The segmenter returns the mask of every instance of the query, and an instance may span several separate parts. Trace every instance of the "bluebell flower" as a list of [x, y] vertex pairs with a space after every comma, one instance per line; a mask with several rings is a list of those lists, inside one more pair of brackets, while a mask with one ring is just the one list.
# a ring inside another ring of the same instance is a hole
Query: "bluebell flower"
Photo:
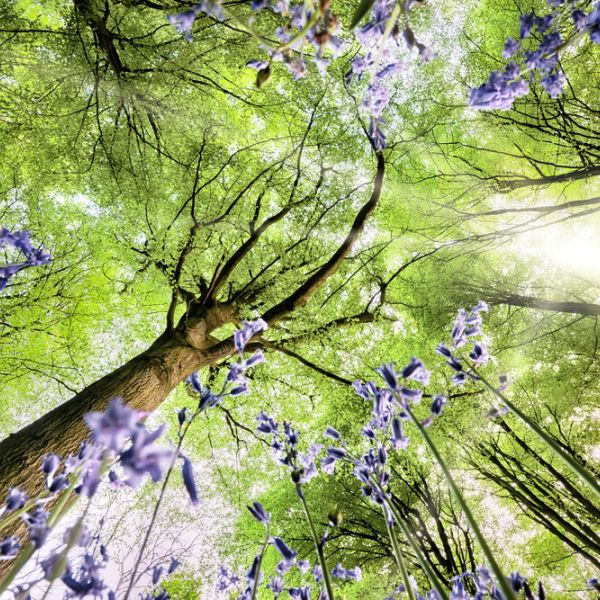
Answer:
[[392, 419], [392, 432], [390, 438], [393, 447], [397, 449], [407, 449], [409, 442], [409, 438], [404, 436], [403, 431], [403, 427], [401, 421], [397, 418]]
[[295, 560], [297, 553], [291, 550], [287, 545], [284, 540], [278, 537], [272, 537], [271, 539], [272, 543], [282, 556], [285, 561], [291, 562]]
[[260, 71], [264, 70], [269, 67], [269, 62], [264, 60], [260, 60], [252, 59], [246, 63], [246, 67], [247, 67]]
[[514, 40], [512, 37], [508, 37], [503, 49], [502, 54], [503, 58], [507, 59], [513, 57], [520, 49], [520, 43], [518, 40]]
[[525, 38], [529, 36], [533, 28], [535, 21], [535, 15], [532, 13], [526, 13], [520, 17], [520, 35], [521, 39]]
[[57, 454], [51, 453], [44, 456], [42, 460], [41, 469], [44, 474], [49, 475], [53, 475], [56, 470], [60, 464], [61, 459]]
[[239, 577], [225, 566], [220, 566], [217, 583], [217, 590], [220, 592], [226, 592], [230, 591], [236, 587], [239, 582]]
[[341, 438], [339, 432], [335, 429], [329, 426], [327, 426], [324, 434], [325, 436], [335, 440], [340, 440]]
[[102, 565], [94, 560], [90, 554], [84, 555], [83, 563], [76, 573], [73, 573], [69, 565], [61, 578], [62, 582], [69, 588], [72, 596], [82, 598], [88, 596], [99, 596], [106, 586], [99, 571]]
[[16, 487], [10, 489], [5, 501], [5, 507], [7, 512], [21, 509], [27, 503], [28, 497], [23, 491]]
[[5, 560], [11, 560], [17, 556], [21, 548], [20, 544], [18, 540], [15, 536], [9, 536], [0, 540], [0, 561]]
[[196, 506], [199, 502], [199, 499], [197, 489], [193, 472], [193, 467], [191, 462], [186, 456], [182, 456], [183, 460], [182, 471], [182, 476], [184, 484], [190, 498], [192, 504]]
[[28, 528], [29, 539], [37, 550], [45, 543], [50, 529], [47, 522], [49, 514], [44, 509], [42, 505], [39, 502], [31, 512], [24, 513], [21, 518], [24, 521]]
[[310, 587], [303, 587], [301, 588], [289, 588], [288, 592], [291, 598], [295, 600], [310, 600]]
[[246, 577], [250, 583], [256, 581], [259, 575], [260, 557], [256, 555], [250, 568], [246, 574]]
[[266, 587], [271, 590], [275, 598], [279, 597], [283, 591], [284, 581], [282, 575], [276, 575], [269, 578], [269, 582]]
[[516, 592], [519, 592], [527, 581], [527, 579], [519, 574], [518, 572], [514, 572], [509, 575], [509, 581], [513, 590]]
[[386, 383], [389, 388], [393, 391], [397, 391], [399, 386], [398, 385], [398, 378], [392, 363], [387, 363], [376, 369], [376, 370], [382, 377]]
[[411, 357], [409, 364], [402, 370], [402, 377], [407, 379], [416, 381], [425, 385], [429, 384], [431, 373], [425, 369], [424, 363], [419, 359], [415, 357]]
[[153, 443], [163, 434], [164, 425], [149, 433], [142, 425], [138, 425], [133, 432], [131, 445], [119, 454], [119, 461], [127, 476], [125, 483], [132, 487], [137, 487], [146, 473], [155, 482], [160, 480], [164, 463], [172, 457], [172, 450], [157, 446]]
[[469, 354], [469, 356], [477, 366], [483, 365], [487, 363], [489, 359], [489, 354], [487, 350], [484, 345], [479, 342], [474, 344], [472, 351]]
[[268, 327], [267, 323], [262, 319], [258, 319], [254, 321], [243, 321], [241, 329], [237, 330], [234, 334], [234, 344], [237, 351], [241, 354], [247, 344], [253, 336], [260, 332], [265, 331]]
[[564, 85], [566, 81], [566, 78], [564, 74], [561, 70], [558, 70], [541, 79], [541, 83], [546, 92], [553, 98], [556, 98], [562, 94]]
[[53, 494], [59, 493], [65, 489], [69, 486], [69, 481], [66, 475], [60, 475], [57, 477], [50, 478], [47, 482], [47, 489]]
[[195, 9], [191, 9], [180, 13], [167, 16], [167, 20], [177, 31], [185, 36], [188, 41], [192, 40], [191, 32], [195, 21], [197, 17], [197, 13]]
[[75, 491], [81, 495], [90, 498], [95, 494], [100, 484], [101, 470], [102, 461], [100, 456], [96, 455], [94, 456], [88, 456], [83, 466], [81, 477], [81, 484]]
[[447, 403], [447, 399], [441, 394], [438, 394], [434, 396], [432, 403], [430, 411], [433, 416], [439, 416], [443, 410], [443, 406]]
[[261, 503], [256, 501], [250, 506], [246, 506], [254, 518], [261, 523], [267, 525], [270, 521], [270, 515], [265, 510]]
[[171, 557], [169, 566], [167, 570], [167, 575], [174, 573], [181, 564], [175, 557]]
[[112, 451], [117, 453], [121, 451], [125, 443], [132, 435], [136, 429], [138, 421], [142, 417], [142, 413], [133, 410], [123, 404], [121, 398], [115, 397], [110, 403], [104, 412], [95, 412], [87, 413], [84, 418], [87, 425], [91, 431], [91, 436], [94, 442]]

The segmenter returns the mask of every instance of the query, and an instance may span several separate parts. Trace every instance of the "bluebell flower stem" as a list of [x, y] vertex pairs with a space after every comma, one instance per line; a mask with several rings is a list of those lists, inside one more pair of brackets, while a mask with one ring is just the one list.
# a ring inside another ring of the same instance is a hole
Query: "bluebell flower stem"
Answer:
[[328, 596], [328, 600], [334, 600], [333, 589], [330, 576], [323, 551], [323, 547], [318, 537], [315, 526], [303, 493], [300, 484], [297, 484], [298, 495], [303, 506], [305, 514], [311, 533], [321, 569], [323, 574], [323, 579]]
[[153, 511], [152, 516], [144, 537], [142, 544], [132, 571], [128, 587], [122, 600], [128, 600], [136, 580], [137, 573], [157, 517], [173, 470], [186, 434], [191, 424], [200, 411], [198, 409], [186, 424], [185, 429], [179, 435], [179, 440], [170, 465], [166, 473], [159, 495], [159, 497]]
[[392, 31], [394, 25], [401, 12], [401, 4], [399, 1], [395, 6], [390, 15], [386, 24], [372, 68], [371, 77], [371, 83], [373, 83], [383, 54], [383, 50]]
[[[72, 503], [68, 505], [68, 501], [72, 496], [73, 491], [79, 483], [79, 477], [73, 477], [72, 483], [64, 492], [59, 502], [55, 505], [50, 513], [48, 520], [49, 526], [55, 526], [67, 513], [76, 503], [79, 497], [75, 497]], [[0, 584], [0, 598], [7, 590], [21, 570], [27, 563], [36, 551], [34, 544], [30, 542], [18, 556], [12, 568], [7, 574]]]
[[402, 531], [407, 541], [417, 556], [418, 560], [434, 588], [439, 594], [443, 600], [448, 600], [449, 596], [445, 586], [440, 580], [427, 561], [421, 550], [414, 540], [412, 534], [399, 514], [394, 507], [392, 507], [388, 504], [392, 513], [396, 519], [398, 524]]
[[[5, 517], [0, 519], [0, 532], [6, 527], [19, 519], [21, 515], [28, 511], [35, 503], [35, 499], [29, 499], [26, 503], [22, 508], [11, 512]], [[50, 493], [46, 492], [41, 494], [38, 499], [44, 499], [48, 497]]]
[[410, 600], [415, 600], [415, 596], [410, 581], [409, 576], [403, 556], [398, 542], [386, 515], [384, 514], [388, 535], [390, 539], [395, 560], [401, 574], [403, 582]]
[[384, 498], [388, 509], [392, 514], [396, 522], [401, 529], [406, 540], [416, 554], [418, 561], [422, 567], [430, 582], [439, 594], [443, 600], [448, 600], [448, 594], [444, 585], [440, 580], [427, 561], [421, 550], [414, 540], [412, 535], [406, 524], [404, 519], [395, 508], [388, 495], [378, 482], [376, 478], [372, 477], [371, 480], [374, 487], [376, 487]]
[[489, 566], [496, 577], [499, 588], [506, 599], [514, 599], [515, 595], [507, 579], [503, 574], [468, 505], [462, 495], [440, 453], [426, 430], [417, 419], [407, 403], [404, 408], [411, 418], [442, 471], [449, 487], [460, 507], [479, 544]]
[[600, 487], [597, 481], [592, 474], [562, 449], [558, 443], [516, 406], [503, 394], [472, 368], [471, 369], [477, 378], [504, 403], [507, 408], [514, 414], [544, 442], [547, 446], [553, 450], [556, 454], [571, 471], [589, 486], [597, 498], [600, 498]]
[[266, 537], [259, 556], [259, 560], [257, 569], [256, 578], [253, 586], [251, 600], [256, 600], [259, 586], [261, 567], [263, 558], [269, 543], [270, 535], [270, 526], [268, 523], [266, 526]]

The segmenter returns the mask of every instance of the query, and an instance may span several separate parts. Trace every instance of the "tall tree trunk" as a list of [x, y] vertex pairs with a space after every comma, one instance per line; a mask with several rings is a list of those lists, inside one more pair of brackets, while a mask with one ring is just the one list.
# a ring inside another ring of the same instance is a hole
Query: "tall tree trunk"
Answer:
[[543, 310], [589, 316], [600, 316], [600, 305], [591, 303], [563, 301], [549, 301], [529, 296], [512, 295], [490, 294], [489, 301], [494, 304], [502, 304], [527, 308], [538, 310]]
[[135, 409], [149, 412], [155, 410], [177, 384], [193, 371], [213, 362], [214, 358], [169, 334], [163, 334], [147, 350], [136, 356], [114, 371], [95, 382], [66, 402], [47, 413], [29, 425], [0, 442], [0, 495], [4, 494], [8, 485], [17, 486], [29, 493], [34, 493], [43, 482], [39, 468], [39, 458], [50, 451], [63, 456], [76, 452], [88, 433], [83, 417], [87, 412], [104, 410], [111, 399], [118, 396]]

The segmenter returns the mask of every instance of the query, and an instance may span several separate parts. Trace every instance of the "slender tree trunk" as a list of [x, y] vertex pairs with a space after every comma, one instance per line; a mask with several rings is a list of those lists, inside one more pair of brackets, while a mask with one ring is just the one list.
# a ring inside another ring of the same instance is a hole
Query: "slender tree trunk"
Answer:
[[522, 307], [537, 310], [543, 310], [575, 314], [579, 314], [587, 316], [600, 316], [600, 305], [598, 304], [579, 302], [572, 302], [548, 301], [529, 296], [509, 295], [499, 295], [490, 297], [490, 302], [497, 304], [503, 304]]

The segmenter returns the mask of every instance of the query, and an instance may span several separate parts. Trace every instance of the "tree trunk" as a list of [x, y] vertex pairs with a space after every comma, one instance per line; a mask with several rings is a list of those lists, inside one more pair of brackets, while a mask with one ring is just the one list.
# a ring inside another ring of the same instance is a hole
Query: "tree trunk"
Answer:
[[111, 399], [118, 396], [131, 407], [138, 410], [150, 412], [156, 409], [174, 387], [193, 371], [214, 361], [214, 358], [171, 335], [163, 334], [149, 348], [114, 371], [95, 382], [66, 402], [47, 413], [29, 425], [0, 442], [0, 497], [6, 492], [8, 486], [17, 486], [30, 494], [35, 493], [44, 482], [39, 469], [41, 456], [53, 452], [63, 457], [77, 452], [81, 442], [87, 438], [88, 431], [82, 416], [89, 412], [105, 410]]
[[600, 305], [591, 303], [577, 302], [572, 302], [548, 301], [528, 296], [509, 295], [503, 296], [499, 295], [490, 297], [490, 301], [495, 304], [504, 304], [512, 306], [516, 306], [538, 310], [543, 310], [589, 316], [600, 316]]

